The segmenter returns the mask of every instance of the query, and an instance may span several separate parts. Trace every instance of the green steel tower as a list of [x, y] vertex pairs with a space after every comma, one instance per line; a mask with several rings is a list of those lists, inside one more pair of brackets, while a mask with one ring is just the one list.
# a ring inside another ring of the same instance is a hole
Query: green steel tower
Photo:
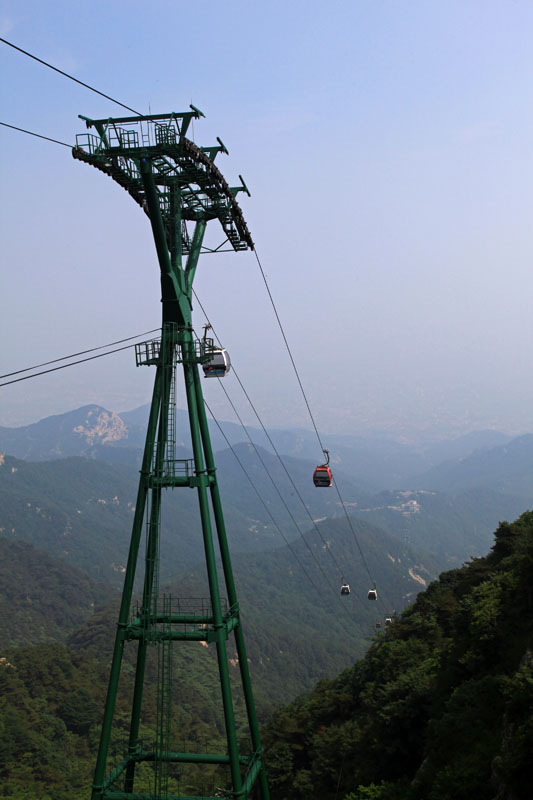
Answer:
[[[211, 361], [216, 348], [211, 338], [196, 339], [192, 326], [192, 284], [201, 252], [253, 249], [253, 242], [235, 196], [239, 191], [248, 191], [241, 177], [240, 187], [230, 187], [213, 161], [220, 152], [227, 152], [221, 140], [213, 147], [199, 147], [185, 136], [192, 121], [204, 115], [192, 105], [188, 112], [94, 120], [83, 117], [90, 132], [78, 136], [72, 156], [101, 170], [122, 186], [144, 210], [151, 223], [160, 270], [162, 301], [162, 337], [136, 346], [136, 365], [155, 365], [156, 373], [121, 603], [91, 800], [187, 800], [219, 797], [270, 800], [239, 610], [198, 367]], [[215, 644], [227, 743], [226, 751], [217, 753], [180, 751], [172, 740], [171, 705], [173, 646], [179, 641], [201, 641]], [[160, 523], [163, 489], [193, 486], [197, 492], [210, 595], [208, 601], [186, 602], [159, 592]], [[136, 642], [136, 664], [128, 742], [118, 763], [112, 765], [110, 752], [125, 643]], [[226, 785], [201, 794], [175, 794], [175, 782], [168, 778], [185, 765], [194, 765], [205, 771], [208, 765], [226, 774]], [[176, 460], [175, 439], [176, 364], [182, 364], [194, 459]], [[227, 653], [228, 637], [234, 637], [247, 715], [250, 746], [244, 749], [238, 740]], [[151, 645], [157, 653], [157, 700], [155, 731], [148, 747], [140, 735], [146, 682], [147, 651]], [[145, 531], [143, 598], [133, 607], [133, 590], [143, 531]], [[208, 221], [218, 220], [222, 229], [222, 244], [209, 248], [203, 239]], [[216, 559], [215, 533], [224, 577], [219, 581]], [[220, 598], [224, 585], [228, 600]]]

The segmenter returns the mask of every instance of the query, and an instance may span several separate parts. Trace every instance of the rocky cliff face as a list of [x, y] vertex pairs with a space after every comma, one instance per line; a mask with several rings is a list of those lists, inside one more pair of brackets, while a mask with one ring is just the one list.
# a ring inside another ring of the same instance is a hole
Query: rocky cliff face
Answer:
[[106, 444], [128, 438], [128, 430], [126, 424], [116, 413], [107, 411], [98, 407], [88, 408], [85, 420], [79, 424], [73, 427], [73, 432], [81, 437], [88, 445]]
[[45, 418], [34, 424], [17, 428], [0, 428], [0, 450], [17, 458], [33, 461], [38, 461], [76, 456], [97, 457], [102, 448], [131, 447], [129, 427], [120, 416], [97, 405], [88, 405], [70, 412]]

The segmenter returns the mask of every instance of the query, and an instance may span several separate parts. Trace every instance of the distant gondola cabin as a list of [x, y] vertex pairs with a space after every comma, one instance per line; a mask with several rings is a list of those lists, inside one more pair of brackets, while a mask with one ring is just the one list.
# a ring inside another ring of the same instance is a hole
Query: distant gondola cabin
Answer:
[[317, 466], [314, 472], [313, 479], [315, 487], [330, 487], [332, 484], [332, 478], [331, 469], [327, 466]]
[[208, 361], [202, 365], [205, 377], [216, 377], [220, 378], [225, 376], [230, 371], [231, 365], [229, 354], [225, 349], [221, 348], [214, 350], [209, 361]]

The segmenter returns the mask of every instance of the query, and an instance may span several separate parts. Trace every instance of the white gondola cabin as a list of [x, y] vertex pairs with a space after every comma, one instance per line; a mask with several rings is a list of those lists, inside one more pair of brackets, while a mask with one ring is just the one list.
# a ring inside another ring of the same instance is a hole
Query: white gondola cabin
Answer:
[[369, 600], [377, 600], [377, 590], [375, 586], [374, 587], [374, 588], [369, 589], [368, 594], [367, 596]]
[[203, 365], [204, 376], [209, 378], [212, 377], [222, 378], [230, 371], [231, 365], [229, 354], [226, 349], [222, 348], [213, 350], [211, 358], [205, 363]]
[[342, 583], [341, 588], [341, 595], [349, 595], [350, 593], [350, 588], [349, 584], [345, 583]]

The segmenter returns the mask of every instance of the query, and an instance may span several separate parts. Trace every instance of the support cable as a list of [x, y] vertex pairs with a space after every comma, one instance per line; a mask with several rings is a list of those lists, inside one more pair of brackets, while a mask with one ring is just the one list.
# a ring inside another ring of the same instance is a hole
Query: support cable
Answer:
[[55, 143], [62, 145], [71, 149], [72, 145], [66, 143], [59, 140], [48, 137], [16, 126], [8, 124], [4, 122], [0, 122], [0, 125], [21, 132], [25, 133], [29, 135]]
[[63, 357], [58, 358], [36, 365], [13, 372], [0, 375], [0, 380], [9, 377], [43, 367], [55, 363], [96, 351], [110, 347], [145, 336], [160, 330], [159, 327], [148, 331], [103, 345], [95, 347], [82, 351], [77, 352]]
[[229, 440], [214, 414], [204, 397], [204, 403], [208, 411], [225, 441], [245, 475], [276, 529], [282, 538], [309, 581], [319, 595], [322, 600], [324, 594], [317, 586], [298, 557], [290, 542], [285, 535], [278, 524], [249, 474], [245, 466], [239, 457], [235, 449]]
[[324, 452], [324, 447], [317, 427], [301, 380], [281, 321], [263, 269], [259, 257], [254, 247], [254, 252], [267, 292], [279, 326], [291, 363], [307, 408], [308, 412], [310, 418], [322, 452]]
[[[221, 379], [218, 379], [226, 397], [254, 450], [256, 454], [268, 475], [278, 495], [300, 535], [309, 550], [315, 561], [331, 588], [333, 588], [330, 582], [319, 563], [312, 549], [308, 543], [298, 523], [292, 514], [288, 506], [274, 480], [265, 462], [251, 437], [225, 387], [222, 383]], [[342, 576], [342, 572], [339, 564], [333, 553], [324, 539], [320, 530], [310, 514], [311, 521], [321, 540], [325, 548], [332, 558], [335, 566], [340, 575]], [[362, 602], [361, 598], [355, 593], [358, 600]]]
[[[218, 382], [222, 387], [227, 399], [231, 406], [246, 436], [253, 448], [267, 475], [294, 525], [297, 532], [302, 539], [321, 573], [331, 589], [337, 594], [337, 590], [332, 585], [327, 575], [324, 571], [313, 550], [304, 535], [275, 482], [266, 464], [249, 433], [240, 416], [226, 389], [222, 384], [221, 378]], [[336, 568], [339, 569], [339, 566], [327, 545], [313, 519], [312, 521], [314, 526], [319, 534], [325, 547], [330, 553], [334, 561]], [[354, 592], [358, 600], [364, 605], [360, 597]], [[233, 450], [226, 437], [224, 436], [230, 448]], [[209, 409], [211, 414], [216, 421], [211, 410]], [[266, 507], [265, 501], [261, 500]], [[250, 482], [252, 482], [248, 475]]]
[[110, 350], [106, 352], [95, 355], [45, 370], [29, 375], [24, 376], [0, 383], [0, 387], [6, 386], [12, 384], [30, 379], [49, 373], [64, 369], [82, 363], [97, 359], [134, 347], [135, 343]]
[[[270, 435], [265, 427], [259, 414], [233, 365], [232, 366], [233, 372], [264, 433], [266, 437], [303, 507], [309, 518], [311, 523], [322, 542], [326, 550], [330, 555], [340, 576], [343, 577], [343, 572], [335, 556], [325, 540], [307, 505], [286, 466]], [[229, 397], [225, 388], [222, 387], [247, 436], [255, 450], [255, 445]], [[205, 310], [197, 295], [193, 290], [195, 298], [212, 329], [215, 338], [220, 342]], [[259, 457], [276, 490], [281, 497], [279, 491], [263, 461], [259, 455]], [[281, 499], [299, 531], [299, 527], [291, 513], [288, 509], [282, 497]], [[355, 593], [361, 603], [361, 598]]]
[[139, 116], [142, 116], [141, 113], [106, 94], [89, 85], [32, 54], [9, 41], [1, 37], [0, 36], [0, 41], [41, 64], [66, 77], [71, 80], [118, 105]]
[[[292, 365], [314, 429], [321, 449], [324, 453], [324, 447], [301, 380], [281, 321], [260, 260], [255, 247], [254, 253], [273, 309]], [[375, 583], [357, 537], [336, 481], [333, 478], [333, 484], [336, 490], [348, 524], [365, 568], [371, 582], [374, 586]]]

